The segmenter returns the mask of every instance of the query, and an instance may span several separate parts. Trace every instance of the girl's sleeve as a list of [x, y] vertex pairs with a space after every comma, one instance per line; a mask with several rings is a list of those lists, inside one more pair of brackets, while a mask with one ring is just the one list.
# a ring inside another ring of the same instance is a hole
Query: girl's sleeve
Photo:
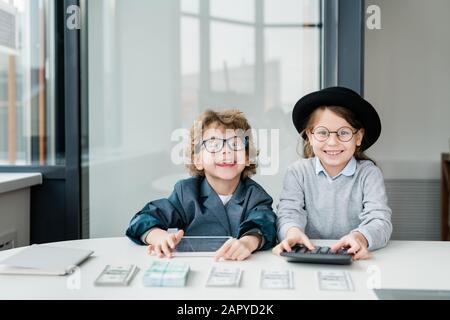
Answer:
[[294, 166], [290, 166], [284, 178], [283, 185], [278, 206], [277, 215], [277, 227], [278, 237], [280, 241], [285, 239], [287, 231], [293, 227], [297, 227], [304, 231], [307, 223], [307, 214], [305, 207], [304, 189], [302, 185], [303, 180], [300, 170], [296, 170]]
[[187, 218], [180, 202], [177, 187], [175, 185], [175, 189], [169, 198], [157, 200], [147, 203], [143, 209], [136, 214], [131, 220], [126, 232], [126, 236], [130, 238], [134, 242], [141, 245], [146, 245], [142, 240], [142, 237], [146, 232], [155, 227], [166, 230], [169, 228], [185, 229], [188, 224]]
[[368, 242], [368, 249], [372, 251], [386, 246], [391, 236], [393, 227], [392, 228], [391, 217], [392, 212], [387, 203], [387, 196], [385, 188], [383, 176], [381, 170], [375, 166], [371, 166], [367, 168], [367, 173], [362, 181], [363, 195], [363, 210], [359, 217], [361, 222], [358, 228], [352, 231], [358, 231], [364, 235]]

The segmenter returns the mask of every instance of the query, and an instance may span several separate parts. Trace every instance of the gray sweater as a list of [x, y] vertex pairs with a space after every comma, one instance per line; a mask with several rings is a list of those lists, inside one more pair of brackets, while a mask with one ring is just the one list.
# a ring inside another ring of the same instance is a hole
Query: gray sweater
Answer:
[[384, 247], [389, 240], [392, 232], [391, 211], [387, 204], [387, 197], [381, 170], [370, 161], [357, 161], [352, 159], [340, 175], [331, 179], [324, 171], [318, 159], [312, 158], [297, 161], [289, 167], [285, 176], [277, 212], [278, 236], [280, 240], [284, 239], [289, 228], [298, 227], [304, 231], [310, 239], [338, 239], [352, 231], [359, 231], [367, 238], [370, 250], [375, 250]]

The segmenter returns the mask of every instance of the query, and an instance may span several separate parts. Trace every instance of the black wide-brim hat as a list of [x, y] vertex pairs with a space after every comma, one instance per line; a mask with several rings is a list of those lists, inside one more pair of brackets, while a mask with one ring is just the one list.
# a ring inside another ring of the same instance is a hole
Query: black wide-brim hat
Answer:
[[[377, 141], [381, 133], [381, 122], [378, 114], [374, 107], [357, 93], [350, 89], [343, 87], [330, 87], [309, 94], [301, 98], [295, 105], [292, 115], [293, 122], [295, 127], [299, 133], [303, 132], [307, 123], [308, 118], [315, 109], [322, 106], [340, 106], [351, 110], [362, 124], [365, 130], [364, 138], [361, 146], [362, 150], [366, 150]], [[303, 139], [308, 138], [303, 133]]]

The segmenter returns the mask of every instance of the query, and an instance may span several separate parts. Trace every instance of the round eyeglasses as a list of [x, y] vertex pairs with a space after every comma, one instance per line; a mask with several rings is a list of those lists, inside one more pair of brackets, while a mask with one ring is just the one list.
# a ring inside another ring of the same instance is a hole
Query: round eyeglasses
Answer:
[[202, 141], [201, 145], [203, 145], [208, 152], [212, 153], [216, 153], [221, 151], [226, 143], [230, 150], [239, 151], [245, 149], [248, 145], [248, 137], [244, 137], [244, 138], [238, 136], [234, 136], [227, 139], [225, 139], [213, 137], [209, 139]]
[[347, 127], [342, 127], [336, 131], [330, 131], [325, 127], [319, 127], [314, 129], [311, 133], [313, 134], [315, 139], [320, 142], [324, 142], [328, 140], [330, 136], [331, 133], [335, 133], [337, 134], [337, 138], [342, 142], [346, 142], [350, 141], [353, 137], [359, 130], [353, 131], [351, 128]]

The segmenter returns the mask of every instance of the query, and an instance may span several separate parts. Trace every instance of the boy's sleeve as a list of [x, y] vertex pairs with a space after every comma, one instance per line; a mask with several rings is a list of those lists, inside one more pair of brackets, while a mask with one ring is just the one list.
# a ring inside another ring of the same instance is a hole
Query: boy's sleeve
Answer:
[[368, 249], [371, 251], [381, 248], [387, 245], [392, 233], [392, 229], [391, 216], [392, 212], [387, 203], [387, 197], [385, 189], [384, 181], [381, 170], [378, 167], [375, 166], [368, 168], [368, 172], [363, 182], [363, 211], [359, 217], [361, 222], [358, 228], [351, 231], [358, 231], [364, 235], [368, 242]]
[[126, 236], [130, 238], [134, 242], [141, 245], [146, 245], [142, 240], [142, 236], [149, 230], [155, 227], [166, 230], [169, 228], [175, 228], [184, 229], [188, 224], [187, 218], [178, 197], [177, 191], [175, 189], [169, 198], [157, 200], [150, 202], [139, 212], [131, 219], [129, 226], [126, 231]]
[[259, 192], [257, 196], [259, 198], [247, 214], [246, 218], [240, 225], [238, 235], [238, 239], [255, 229], [259, 230], [263, 238], [262, 244], [257, 250], [266, 250], [272, 248], [276, 242], [276, 216], [272, 209], [273, 199], [269, 195], [264, 192]]

